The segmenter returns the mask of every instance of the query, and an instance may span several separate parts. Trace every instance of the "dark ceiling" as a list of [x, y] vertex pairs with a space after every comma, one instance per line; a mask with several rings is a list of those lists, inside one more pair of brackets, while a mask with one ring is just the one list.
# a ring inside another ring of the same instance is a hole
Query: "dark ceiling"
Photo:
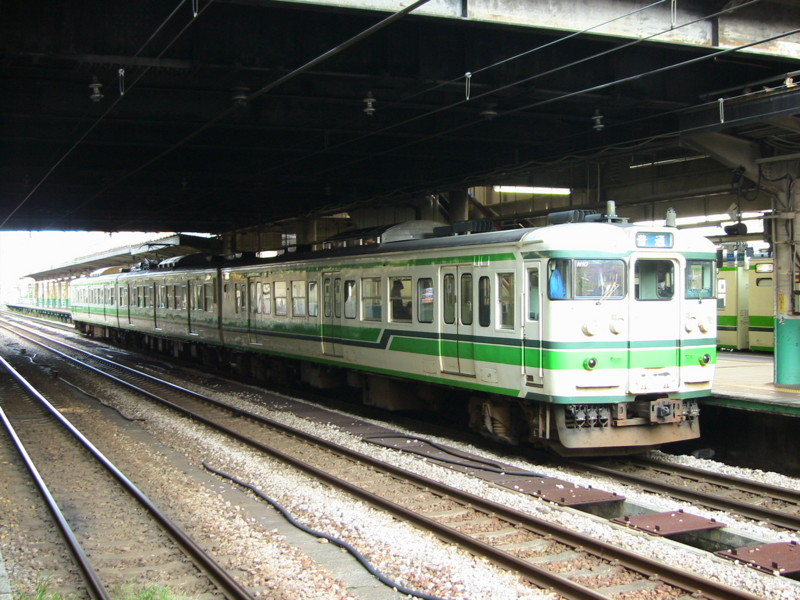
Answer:
[[[199, 0], [197, 18], [192, 18], [192, 2], [94, 0], [33, 2], [0, 0], [0, 229], [195, 231], [217, 232], [351, 207], [395, 202], [479, 184], [530, 180], [532, 167], [554, 163], [559, 169], [538, 169], [537, 184], [587, 186], [581, 160], [605, 147], [674, 148], [684, 111], [715, 100], [722, 89], [732, 96], [754, 82], [779, 80], [798, 66], [792, 59], [584, 35], [553, 44], [565, 32], [408, 15], [344, 49], [340, 45], [389, 16], [385, 13], [326, 9], [311, 5], [254, 1]], [[694, 1], [695, 9], [707, 15], [737, 2]], [[602, 115], [603, 130], [594, 131], [595, 114]], [[374, 114], [367, 114], [369, 96], [375, 97]], [[471, 70], [469, 101], [464, 75]], [[341, 51], [309, 65], [336, 47]]]

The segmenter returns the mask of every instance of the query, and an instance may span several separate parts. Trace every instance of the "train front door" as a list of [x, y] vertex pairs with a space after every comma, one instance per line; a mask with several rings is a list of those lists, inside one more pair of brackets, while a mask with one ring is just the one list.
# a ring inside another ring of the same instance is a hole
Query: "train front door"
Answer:
[[342, 316], [342, 281], [339, 273], [328, 272], [322, 274], [322, 306], [321, 329], [322, 353], [328, 356], [341, 356], [341, 346], [338, 339]]
[[676, 284], [679, 268], [676, 260], [649, 258], [634, 260], [634, 299], [630, 306], [629, 331], [629, 391], [634, 394], [659, 394], [677, 390], [679, 385], [679, 363], [680, 315], [681, 303]]
[[474, 308], [476, 304], [475, 300], [477, 291], [471, 270], [468, 266], [444, 267], [441, 272], [442, 306], [442, 314], [440, 348], [441, 371], [462, 375], [475, 376]]

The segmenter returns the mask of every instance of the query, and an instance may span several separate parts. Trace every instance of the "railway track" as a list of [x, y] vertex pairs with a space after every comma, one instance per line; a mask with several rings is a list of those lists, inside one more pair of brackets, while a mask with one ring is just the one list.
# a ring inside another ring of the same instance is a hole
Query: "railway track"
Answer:
[[[232, 600], [252, 600], [253, 596], [223, 569], [114, 465], [24, 377], [7, 361], [0, 356], [0, 396], [3, 400], [0, 410], [0, 418], [17, 452], [16, 458], [8, 457], [9, 461], [27, 469], [73, 557], [74, 568], [59, 566], [65, 579], [75, 585], [74, 570], [79, 574], [93, 598], [110, 599], [110, 590], [119, 588], [133, 580], [148, 584], [156, 571], [163, 582], [179, 582], [178, 589], [183, 593], [202, 598], [228, 598]], [[82, 586], [64, 595], [82, 595]], [[36, 534], [29, 531], [24, 533], [35, 540]]]
[[628, 459], [618, 462], [607, 462], [602, 465], [584, 462], [573, 463], [581, 470], [605, 476], [637, 486], [642, 489], [655, 492], [718, 510], [729, 511], [762, 523], [768, 523], [777, 528], [800, 531], [800, 492], [740, 478], [667, 462], [642, 459]]
[[552, 589], [565, 598], [608, 599], [639, 593], [644, 597], [682, 598], [753, 599], [758, 597], [649, 559], [460, 490], [274, 421], [164, 381], [126, 366], [93, 356], [76, 347], [65, 352], [57, 351], [64, 358], [77, 351], [80, 357], [67, 358], [99, 374], [112, 368], [115, 382], [129, 386], [150, 399], [225, 434], [374, 505], [519, 574], [538, 587]]

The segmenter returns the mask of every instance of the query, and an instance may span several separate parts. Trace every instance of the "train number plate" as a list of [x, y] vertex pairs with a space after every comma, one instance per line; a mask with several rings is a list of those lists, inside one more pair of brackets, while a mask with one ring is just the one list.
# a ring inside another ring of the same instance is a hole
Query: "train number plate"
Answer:
[[677, 391], [679, 384], [679, 380], [678, 373], [676, 368], [641, 368], [639, 369], [631, 369], [630, 374], [630, 389], [631, 393], [653, 393]]

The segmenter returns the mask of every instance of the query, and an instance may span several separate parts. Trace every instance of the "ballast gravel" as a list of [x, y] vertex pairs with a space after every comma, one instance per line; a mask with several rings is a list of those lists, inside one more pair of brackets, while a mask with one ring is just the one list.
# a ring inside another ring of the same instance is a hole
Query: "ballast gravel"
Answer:
[[[282, 503], [297, 519], [307, 525], [348, 541], [369, 558], [378, 569], [410, 588], [452, 599], [496, 600], [552, 598], [550, 594], [523, 586], [517, 578], [390, 517], [342, 493], [324, 486], [276, 462], [239, 447], [180, 418], [165, 418], [169, 413], [131, 403], [128, 408], [146, 419], [146, 427], [158, 431], [175, 446], [223, 471], [230, 470]], [[313, 423], [281, 410], [265, 408], [259, 401], [261, 391], [224, 398], [240, 407], [475, 494], [661, 562], [675, 566], [769, 600], [796, 600], [800, 595], [800, 585], [785, 578], [771, 576], [682, 545], [609, 524], [601, 519], [530, 497], [496, 488], [484, 482], [428, 462], [422, 458], [369, 444], [335, 426]], [[519, 468], [567, 480], [575, 484], [602, 488], [665, 511], [682, 509], [724, 522], [736, 529], [769, 541], [796, 540], [796, 534], [780, 534], [719, 511], [710, 511], [643, 492], [633, 487], [601, 478], [587, 478], [573, 472], [536, 465], [514, 457], [494, 454], [466, 444], [428, 436], [433, 441], [494, 460], [509, 463]], [[800, 482], [775, 474], [763, 474], [764, 479], [781, 480], [784, 487], [798, 487]], [[681, 456], [686, 463], [706, 468], [720, 469], [724, 466]], [[741, 476], [757, 478], [759, 473], [739, 469]], [[658, 459], [668, 461], [677, 459], [657, 452]]]

